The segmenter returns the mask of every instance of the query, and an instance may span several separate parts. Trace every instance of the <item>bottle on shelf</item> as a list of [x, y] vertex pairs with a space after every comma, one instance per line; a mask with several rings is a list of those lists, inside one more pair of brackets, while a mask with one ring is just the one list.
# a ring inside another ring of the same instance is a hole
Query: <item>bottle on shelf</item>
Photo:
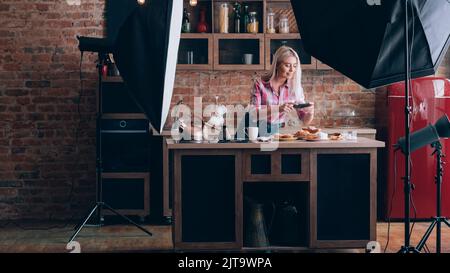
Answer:
[[281, 33], [286, 34], [290, 32], [289, 25], [289, 21], [288, 17], [284, 14], [282, 14], [280, 15], [279, 28], [279, 33]]
[[249, 6], [246, 4], [244, 4], [243, 13], [241, 17], [242, 17], [242, 26], [241, 28], [244, 33], [248, 32], [247, 29], [247, 27], [249, 23]]
[[241, 4], [237, 2], [234, 5], [233, 9], [234, 11], [234, 33], [241, 33]]
[[219, 32], [222, 33], [229, 33], [229, 8], [228, 3], [223, 3], [220, 5], [219, 22]]
[[275, 24], [274, 20], [275, 14], [272, 9], [273, 8], [269, 8], [269, 10], [267, 14], [267, 18], [266, 23], [267, 24], [266, 29], [266, 33], [271, 34], [275, 33], [276, 32], [275, 28]]
[[247, 32], [250, 33], [258, 33], [259, 27], [259, 23], [257, 17], [257, 12], [256, 12], [252, 11], [254, 12], [249, 12], [249, 22], [247, 26]]
[[191, 31], [190, 22], [190, 18], [189, 20], [190, 13], [188, 13], [186, 8], [184, 8], [183, 15], [182, 26], [182, 30], [181, 28], [182, 33], [190, 33]]
[[200, 10], [200, 20], [197, 26], [197, 32], [200, 33], [204, 33], [208, 32], [208, 24], [206, 22], [206, 12], [205, 8], [202, 7]]
[[103, 78], [104, 76], [104, 78], [108, 76], [108, 67], [111, 61], [110, 62], [109, 55], [107, 54], [104, 55], [103, 63], [100, 65], [102, 65], [102, 69], [101, 72]]

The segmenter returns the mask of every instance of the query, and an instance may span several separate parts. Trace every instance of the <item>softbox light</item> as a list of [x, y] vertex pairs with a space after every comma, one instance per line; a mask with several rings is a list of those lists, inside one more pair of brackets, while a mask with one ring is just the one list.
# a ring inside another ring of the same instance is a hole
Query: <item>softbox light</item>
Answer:
[[449, 119], [447, 115], [443, 115], [435, 124], [435, 126], [439, 136], [442, 138], [449, 138], [450, 136], [450, 123]]
[[[347, 1], [325, 0], [291, 0], [292, 5], [305, 49], [311, 55], [365, 87], [370, 88], [391, 84], [405, 79], [405, 10], [405, 0], [389, 0], [379, 1], [379, 5], [370, 5], [368, 0], [353, 0]], [[408, 26], [410, 31], [411, 59], [411, 73], [412, 78], [435, 74], [450, 44], [450, 5], [449, 0], [409, 0], [412, 10], [409, 15]]]
[[183, 0], [167, 0], [161, 1], [157, 0], [147, 1], [143, 5], [139, 5], [136, 0], [108, 0], [106, 13], [107, 19], [108, 39], [114, 46], [114, 59], [130, 94], [136, 103], [146, 115], [154, 129], [161, 133], [169, 111], [173, 91], [176, 69], [183, 8]]
[[[410, 151], [412, 152], [423, 147], [431, 144], [437, 141], [441, 138], [448, 138], [450, 135], [450, 122], [447, 115], [443, 115], [434, 125], [431, 124], [426, 127], [419, 130], [411, 134]], [[405, 141], [405, 137], [401, 137], [396, 145], [404, 154], [406, 149]]]

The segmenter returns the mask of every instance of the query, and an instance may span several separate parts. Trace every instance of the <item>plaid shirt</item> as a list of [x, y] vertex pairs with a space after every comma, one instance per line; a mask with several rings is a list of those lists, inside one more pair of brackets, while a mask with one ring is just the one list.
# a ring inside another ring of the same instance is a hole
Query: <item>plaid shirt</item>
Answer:
[[[287, 103], [296, 101], [295, 95], [291, 94], [289, 85], [286, 83], [280, 87], [280, 93], [275, 92], [270, 82], [266, 82], [260, 79], [256, 81], [252, 89], [251, 96], [251, 105], [257, 109], [261, 109], [261, 105], [276, 105], [280, 106]], [[266, 117], [269, 123], [285, 123], [286, 113], [279, 113], [278, 118], [273, 116]], [[305, 116], [305, 112], [303, 110], [297, 109], [297, 116], [301, 119]]]

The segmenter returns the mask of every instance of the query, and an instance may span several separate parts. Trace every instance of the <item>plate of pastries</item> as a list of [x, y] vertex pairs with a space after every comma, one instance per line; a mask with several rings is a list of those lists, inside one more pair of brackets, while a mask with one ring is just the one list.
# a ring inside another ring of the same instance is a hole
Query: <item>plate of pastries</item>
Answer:
[[274, 140], [279, 141], [293, 141], [297, 140], [297, 136], [296, 138], [293, 134], [275, 134], [274, 136]]
[[329, 135], [329, 139], [335, 141], [344, 140], [344, 138], [342, 134], [340, 133], [333, 133]]
[[312, 126], [308, 127], [305, 127], [295, 133], [294, 135], [297, 139], [311, 141], [316, 141], [320, 140], [320, 136], [319, 135], [320, 129]]

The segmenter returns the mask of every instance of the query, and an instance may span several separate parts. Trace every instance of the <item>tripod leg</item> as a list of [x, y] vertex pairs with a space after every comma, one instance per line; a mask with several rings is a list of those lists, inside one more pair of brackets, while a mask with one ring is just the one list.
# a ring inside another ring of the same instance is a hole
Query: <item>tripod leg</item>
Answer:
[[105, 203], [103, 203], [103, 205], [117, 215], [123, 218], [135, 226], [149, 235], [152, 236], [152, 233], [145, 229], [141, 226], [133, 221], [127, 217], [123, 215], [122, 215], [115, 210], [111, 207]]
[[434, 220], [427, 230], [425, 234], [419, 243], [416, 248], [420, 252], [428, 239], [437, 223], [437, 222], [438, 221]]
[[91, 217], [93, 214], [97, 209], [99, 205], [98, 203], [97, 203], [86, 218], [85, 219], [81, 225], [79, 224], [77, 229], [73, 235], [71, 237], [68, 243], [72, 242], [74, 239], [78, 234], [87, 222]]
[[441, 220], [449, 227], [450, 227], [450, 222], [446, 219]]

